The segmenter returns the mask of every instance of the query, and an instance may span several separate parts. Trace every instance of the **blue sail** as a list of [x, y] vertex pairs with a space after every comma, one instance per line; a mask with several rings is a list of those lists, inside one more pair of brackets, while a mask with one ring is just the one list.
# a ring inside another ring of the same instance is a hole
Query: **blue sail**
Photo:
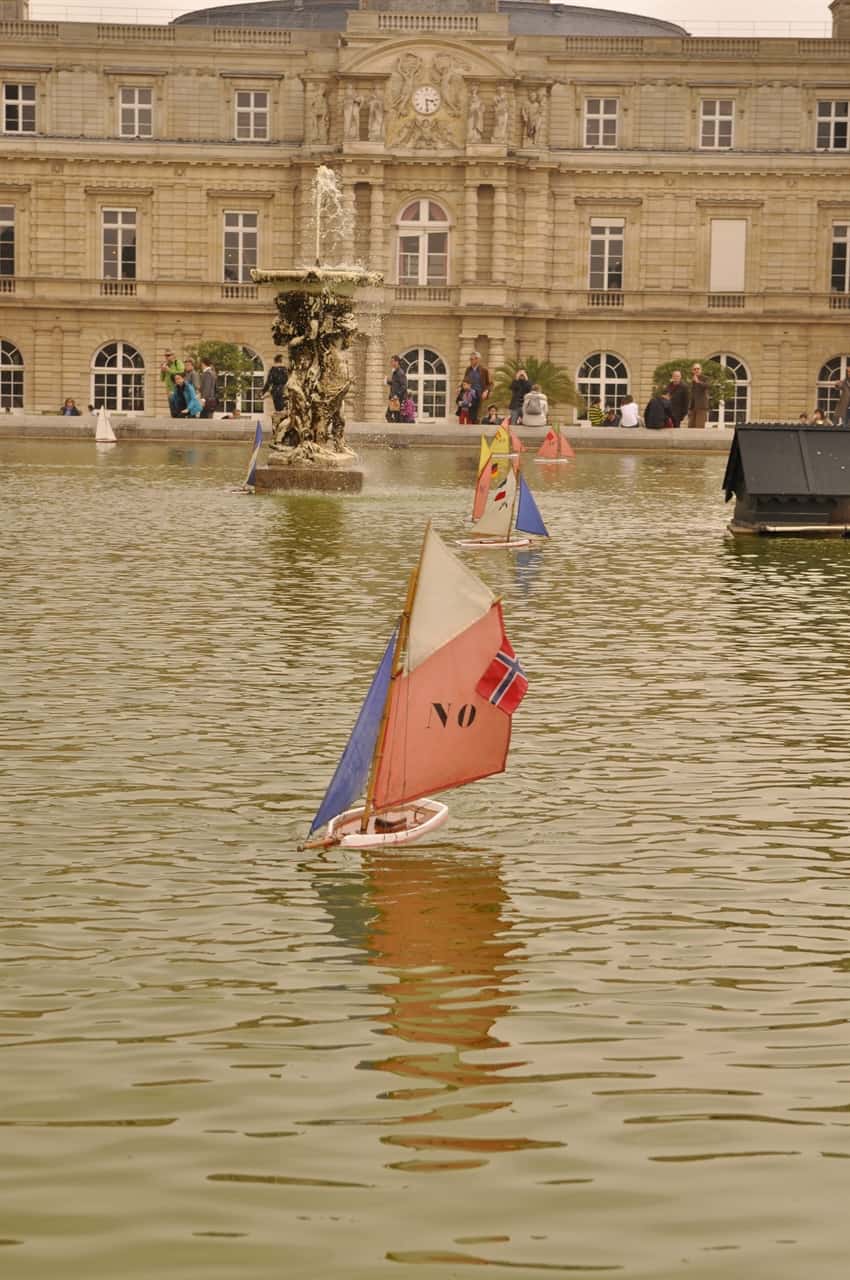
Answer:
[[390, 682], [397, 632], [397, 626], [390, 639], [365, 699], [346, 747], [310, 829], [311, 834], [350, 807], [364, 793], [379, 733]]
[[258, 458], [263, 442], [263, 437], [262, 424], [258, 420], [256, 427], [248, 473], [244, 482], [246, 486], [254, 485]]
[[518, 531], [542, 537], [550, 537], [530, 490], [520, 474], [519, 481], [520, 491], [515, 526]]

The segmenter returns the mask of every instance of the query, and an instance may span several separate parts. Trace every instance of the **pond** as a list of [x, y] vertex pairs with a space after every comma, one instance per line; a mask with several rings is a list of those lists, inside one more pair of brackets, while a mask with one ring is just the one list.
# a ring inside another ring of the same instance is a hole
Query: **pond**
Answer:
[[0, 643], [4, 670], [0, 1047], [4, 1157], [0, 1174], [0, 1260], [8, 1280], [245, 1280], [452, 1279], [479, 1265], [517, 1276], [839, 1278], [846, 1274], [850, 1053], [848, 980], [850, 544], [728, 539], [720, 456], [581, 454], [570, 467], [525, 467], [552, 540], [528, 552], [481, 552], [469, 560], [503, 599], [508, 632], [530, 677], [505, 774], [450, 794], [451, 822], [430, 842], [396, 854], [297, 853], [390, 631], [428, 517], [449, 540], [461, 533], [470, 504], [475, 452], [446, 449], [366, 452], [363, 495], [248, 497], [238, 492], [248, 447], [0, 443]]

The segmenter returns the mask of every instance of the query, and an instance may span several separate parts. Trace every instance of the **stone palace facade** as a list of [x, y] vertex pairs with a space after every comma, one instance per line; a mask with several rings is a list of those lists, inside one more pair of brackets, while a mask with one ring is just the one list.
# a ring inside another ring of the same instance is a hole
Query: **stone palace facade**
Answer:
[[271, 358], [272, 287], [252, 283], [251, 268], [293, 267], [312, 261], [311, 182], [318, 164], [331, 165], [342, 179], [350, 219], [341, 254], [385, 275], [353, 357], [357, 387], [350, 417], [382, 420], [390, 353], [403, 354], [424, 420], [453, 415], [456, 385], [474, 347], [492, 369], [509, 357], [534, 355], [568, 368], [587, 397], [615, 405], [626, 391], [645, 403], [656, 364], [677, 355], [722, 358], [736, 377], [737, 395], [720, 410], [720, 420], [796, 418], [801, 411], [835, 403], [831, 383], [846, 372], [850, 347], [850, 0], [833, 0], [833, 39], [692, 38], [673, 25], [621, 14], [512, 0], [276, 0], [190, 14], [167, 26], [29, 21], [20, 0], [0, 0], [0, 406], [54, 412], [64, 397], [147, 415], [166, 409], [157, 369], [166, 347], [181, 352], [204, 338], [237, 341], [256, 359], [255, 390], [241, 406], [250, 413]]

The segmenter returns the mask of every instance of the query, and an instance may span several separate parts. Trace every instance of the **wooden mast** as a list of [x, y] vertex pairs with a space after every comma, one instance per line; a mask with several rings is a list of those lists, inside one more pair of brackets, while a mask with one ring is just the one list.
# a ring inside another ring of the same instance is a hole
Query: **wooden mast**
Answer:
[[416, 594], [426, 541], [431, 527], [431, 520], [429, 519], [416, 565], [411, 573], [405, 602], [400, 621], [399, 629], [393, 654], [392, 669], [374, 753], [372, 757], [363, 813], [360, 826], [361, 833], [366, 833], [369, 820], [374, 810], [374, 794], [379, 766], [383, 757], [388, 724], [389, 710], [393, 681], [401, 670], [400, 656], [406, 644], [410, 626], [410, 619]]

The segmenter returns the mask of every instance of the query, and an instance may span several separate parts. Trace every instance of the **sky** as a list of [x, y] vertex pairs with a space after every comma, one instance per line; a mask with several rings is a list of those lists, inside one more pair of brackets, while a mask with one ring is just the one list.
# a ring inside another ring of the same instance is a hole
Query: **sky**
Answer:
[[[827, 0], [762, 0], [656, 0], [570, 0], [579, 7], [616, 9], [678, 22], [695, 35], [761, 36], [824, 36], [830, 34], [831, 20]], [[201, 7], [214, 7], [217, 0], [146, 0], [60, 0], [30, 0], [31, 17], [35, 20], [166, 22], [178, 13]], [[403, 0], [398, 0], [399, 8], [403, 8]]]

